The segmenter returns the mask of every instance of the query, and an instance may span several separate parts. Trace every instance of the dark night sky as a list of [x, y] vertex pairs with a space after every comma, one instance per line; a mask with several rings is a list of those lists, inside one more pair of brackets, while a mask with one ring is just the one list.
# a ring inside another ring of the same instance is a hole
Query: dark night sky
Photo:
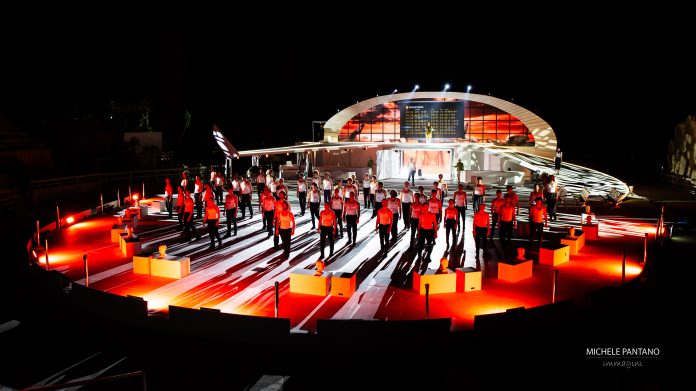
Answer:
[[459, 92], [472, 83], [474, 93], [488, 94], [514, 102], [534, 111], [552, 125], [568, 160], [619, 170], [632, 167], [657, 168], [676, 124], [696, 112], [695, 83], [689, 59], [694, 48], [686, 42], [692, 35], [684, 24], [668, 23], [659, 27], [637, 20], [617, 25], [610, 15], [577, 23], [560, 20], [532, 30], [523, 23], [507, 28], [478, 29], [474, 24], [450, 23], [412, 28], [402, 23], [390, 29], [347, 21], [329, 29], [325, 22], [310, 24], [308, 20], [266, 20], [250, 28], [234, 22], [245, 16], [238, 14], [224, 22], [214, 21], [201, 23], [123, 18], [47, 21], [32, 29], [19, 29], [22, 23], [1, 27], [3, 56], [0, 97], [0, 114], [24, 125], [55, 107], [79, 106], [85, 110], [97, 110], [112, 99], [126, 101], [148, 96], [154, 104], [151, 119], [156, 130], [180, 129], [184, 107], [193, 113], [193, 127], [188, 137], [191, 146], [197, 138], [207, 138], [214, 120], [238, 148], [280, 145], [311, 138], [311, 120], [326, 120], [340, 109], [361, 100], [398, 90], [407, 92], [418, 82], [423, 90], [440, 90], [447, 81]]

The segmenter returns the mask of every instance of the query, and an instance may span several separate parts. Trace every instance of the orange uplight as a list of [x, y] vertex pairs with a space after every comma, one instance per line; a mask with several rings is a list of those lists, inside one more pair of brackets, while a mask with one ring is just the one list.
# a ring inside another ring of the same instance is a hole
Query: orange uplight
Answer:
[[71, 216], [67, 218], [66, 219], [67, 224], [71, 224], [74, 223], [75, 220], [73, 216]]

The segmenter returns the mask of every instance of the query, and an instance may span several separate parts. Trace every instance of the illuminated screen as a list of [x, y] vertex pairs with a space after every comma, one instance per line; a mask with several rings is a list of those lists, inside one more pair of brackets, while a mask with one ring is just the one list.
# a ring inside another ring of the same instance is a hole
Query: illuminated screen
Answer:
[[464, 138], [465, 134], [464, 107], [464, 102], [460, 101], [398, 101], [400, 113], [400, 137], [417, 139], [422, 138], [427, 138], [426, 133], [429, 127], [433, 138]]
[[[441, 140], [454, 139], [460, 142], [481, 143], [491, 143], [499, 145], [533, 146], [534, 140], [532, 133], [518, 118], [493, 106], [478, 102], [459, 100], [433, 99], [427, 100], [421, 99], [417, 101], [405, 101], [388, 102], [371, 107], [358, 114], [346, 123], [339, 133], [339, 141], [381, 142], [406, 138], [422, 140], [426, 138], [425, 131], [428, 121], [420, 117], [431, 116], [432, 140]], [[405, 106], [422, 106], [412, 109]]]

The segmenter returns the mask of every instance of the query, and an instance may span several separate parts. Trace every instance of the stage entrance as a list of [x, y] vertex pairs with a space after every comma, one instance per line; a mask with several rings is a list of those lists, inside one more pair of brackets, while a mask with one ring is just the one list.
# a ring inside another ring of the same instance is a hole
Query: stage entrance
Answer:
[[[377, 151], [377, 172], [378, 178], [401, 178], [406, 179], [408, 176], [408, 167], [410, 162], [413, 161], [417, 170], [416, 177], [426, 179], [437, 179], [439, 174], [442, 174], [447, 181], [451, 179], [453, 166], [452, 159], [452, 151], [448, 149], [440, 149], [418, 150], [413, 149], [399, 150], [383, 150]], [[418, 170], [420, 170], [420, 177]]]

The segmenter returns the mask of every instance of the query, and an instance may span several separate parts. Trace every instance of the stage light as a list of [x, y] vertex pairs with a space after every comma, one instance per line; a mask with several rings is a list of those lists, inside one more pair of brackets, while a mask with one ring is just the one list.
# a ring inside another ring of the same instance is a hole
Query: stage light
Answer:
[[397, 93], [397, 89], [396, 89], [391, 93], [393, 94]]
[[448, 82], [446, 85], [445, 83], [444, 91], [446, 91], [450, 88], [450, 84]]
[[419, 89], [419, 85], [417, 84], [416, 84], [413, 90], [413, 92], [417, 91]]
[[467, 87], [467, 93], [469, 93], [471, 91], [472, 87], [473, 86], [469, 85]]
[[73, 216], [69, 216], [71, 217], [66, 218], [66, 222], [67, 224], [71, 224], [74, 223], [75, 220]]

